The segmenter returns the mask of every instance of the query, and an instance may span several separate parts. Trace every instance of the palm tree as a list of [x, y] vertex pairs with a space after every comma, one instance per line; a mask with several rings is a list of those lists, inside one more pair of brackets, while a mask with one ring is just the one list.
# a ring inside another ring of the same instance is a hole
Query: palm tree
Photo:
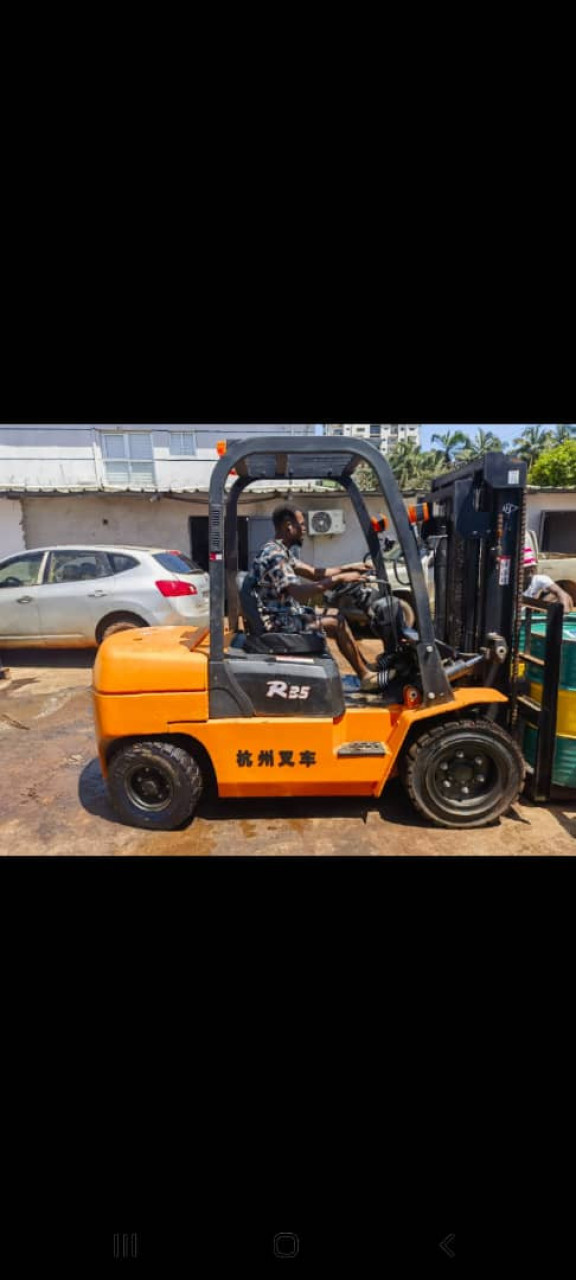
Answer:
[[466, 443], [467, 437], [460, 431], [448, 432], [443, 435], [437, 434], [432, 435], [431, 439], [431, 443], [437, 441], [442, 445], [443, 453], [443, 459], [445, 466], [451, 466], [453, 459], [453, 453], [458, 445], [462, 445]]
[[400, 489], [416, 484], [421, 466], [421, 452], [419, 446], [413, 441], [402, 441], [397, 444], [390, 454], [388, 459], [389, 463]]
[[550, 432], [543, 429], [541, 424], [525, 426], [522, 436], [515, 438], [514, 443], [517, 447], [514, 452], [522, 460], [527, 462], [530, 468], [546, 449], [550, 447], [551, 441]]
[[435, 476], [441, 474], [446, 468], [444, 458], [444, 452], [441, 450], [430, 450], [420, 454], [420, 464], [418, 474], [418, 487], [428, 487]]
[[559, 424], [553, 429], [555, 430], [548, 432], [550, 441], [555, 445], [558, 445], [564, 443], [573, 437], [575, 428], [573, 424]]
[[503, 449], [502, 441], [492, 432], [479, 428], [474, 438], [466, 436], [465, 443], [462, 448], [458, 449], [455, 456], [457, 461], [466, 462], [475, 461], [481, 458], [489, 451], [499, 451]]

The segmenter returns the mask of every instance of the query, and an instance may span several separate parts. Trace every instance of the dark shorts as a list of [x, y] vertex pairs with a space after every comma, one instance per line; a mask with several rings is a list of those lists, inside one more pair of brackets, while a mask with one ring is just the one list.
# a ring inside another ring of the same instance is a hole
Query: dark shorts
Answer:
[[308, 631], [318, 631], [321, 621], [323, 611], [308, 607], [304, 607], [303, 613], [293, 614], [290, 620], [290, 627], [283, 627], [282, 630], [295, 634], [301, 634]]

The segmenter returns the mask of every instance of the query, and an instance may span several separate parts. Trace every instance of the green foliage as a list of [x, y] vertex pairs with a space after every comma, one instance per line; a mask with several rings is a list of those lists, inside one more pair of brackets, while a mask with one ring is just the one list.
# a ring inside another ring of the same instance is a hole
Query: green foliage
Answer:
[[[400, 441], [387, 457], [388, 462], [401, 491], [427, 491], [434, 477], [482, 457], [489, 451], [503, 451], [505, 446], [493, 432], [479, 428], [473, 439], [458, 431], [432, 435], [432, 442], [437, 441], [442, 447], [423, 452], [414, 441]], [[376, 476], [368, 464], [361, 462], [354, 471], [354, 478], [363, 492], [377, 492], [379, 487]], [[548, 433], [542, 433], [547, 447], [549, 443]], [[534, 433], [534, 428], [529, 428], [525, 434]], [[523, 456], [521, 451], [516, 451], [515, 456]]]
[[570, 438], [557, 447], [548, 448], [542, 452], [529, 471], [528, 480], [530, 484], [559, 487], [576, 485], [576, 440]]
[[438, 442], [442, 445], [443, 457], [445, 465], [447, 468], [452, 464], [454, 452], [459, 445], [465, 445], [467, 441], [467, 437], [459, 431], [442, 434], [434, 434], [431, 438], [431, 443]]
[[[366, 462], [362, 462], [355, 468], [353, 477], [361, 492], [375, 492], [379, 490], [379, 482], [375, 472], [371, 466]], [[341, 486], [334, 486], [339, 488]]]
[[522, 436], [515, 438], [514, 443], [517, 447], [514, 454], [527, 463], [529, 467], [534, 465], [543, 452], [551, 448], [551, 433], [545, 430], [539, 425], [527, 426], [524, 430]]
[[573, 437], [575, 428], [573, 424], [557, 424], [553, 431], [549, 432], [550, 441], [556, 444], [554, 445], [563, 443]]
[[455, 458], [459, 464], [475, 461], [481, 458], [489, 451], [501, 451], [503, 447], [502, 443], [498, 437], [492, 432], [478, 429], [474, 438], [466, 436], [464, 445], [458, 449], [455, 454]]
[[421, 463], [422, 454], [420, 448], [412, 441], [402, 441], [396, 445], [389, 455], [388, 461], [395, 477], [401, 489], [416, 483]]

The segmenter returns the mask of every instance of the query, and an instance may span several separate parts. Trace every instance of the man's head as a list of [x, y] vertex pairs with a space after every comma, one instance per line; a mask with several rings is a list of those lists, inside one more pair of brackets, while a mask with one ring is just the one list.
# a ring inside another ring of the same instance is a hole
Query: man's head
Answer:
[[273, 512], [272, 517], [276, 537], [282, 541], [288, 547], [293, 545], [302, 546], [304, 534], [306, 533], [306, 520], [301, 510], [289, 505], [278, 506]]

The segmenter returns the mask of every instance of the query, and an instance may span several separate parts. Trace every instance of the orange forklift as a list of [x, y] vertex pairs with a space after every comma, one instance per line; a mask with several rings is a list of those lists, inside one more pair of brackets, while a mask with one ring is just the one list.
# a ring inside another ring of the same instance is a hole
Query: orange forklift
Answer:
[[[399, 775], [416, 809], [435, 825], [448, 828], [480, 828], [495, 821], [517, 798], [524, 783], [525, 761], [510, 730], [511, 678], [517, 669], [526, 465], [492, 452], [459, 486], [450, 475], [450, 501], [458, 507], [458, 518], [452, 521], [442, 485], [419, 510], [421, 536], [436, 550], [435, 623], [432, 614], [414, 530], [388, 462], [370, 442], [350, 438], [270, 437], [233, 441], [212, 471], [209, 514], [210, 626], [202, 631], [179, 626], [122, 631], [102, 643], [93, 670], [93, 700], [100, 763], [116, 811], [126, 823], [148, 829], [173, 830], [189, 822], [207, 788], [221, 797], [358, 796], [381, 797], [389, 778]], [[375, 692], [361, 693], [340, 671], [322, 636], [270, 633], [263, 630], [249, 573], [238, 573], [238, 499], [252, 482], [284, 480], [297, 490], [300, 480], [333, 480], [348, 494], [373, 564], [378, 593], [368, 592], [367, 616], [372, 634], [382, 642]], [[372, 467], [410, 579], [411, 628], [390, 583], [378, 521], [373, 521], [353, 475], [362, 462]]]

